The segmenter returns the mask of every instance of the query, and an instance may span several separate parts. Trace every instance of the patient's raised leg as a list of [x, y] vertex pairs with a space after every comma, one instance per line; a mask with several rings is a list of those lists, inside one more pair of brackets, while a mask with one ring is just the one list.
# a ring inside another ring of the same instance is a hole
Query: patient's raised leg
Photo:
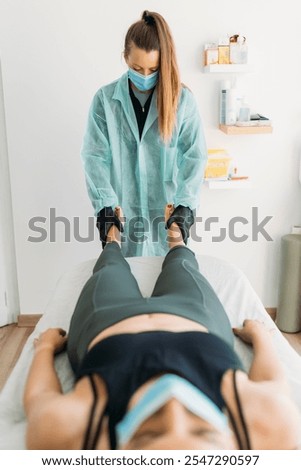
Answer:
[[[177, 246], [185, 246], [180, 228], [177, 224], [173, 222], [167, 230], [167, 241], [170, 249], [171, 249]], [[172, 204], [168, 204], [165, 208], [165, 221], [166, 223], [169, 218], [174, 211], [174, 207]]]
[[[115, 242], [119, 244], [119, 246], [121, 246], [120, 237], [120, 232], [117, 227], [116, 225], [112, 225], [108, 232], [107, 236], [106, 243], [110, 243]], [[123, 225], [124, 221], [124, 215], [121, 207], [119, 206], [117, 206], [114, 211], [116, 216], [120, 221]]]
[[[203, 301], [204, 294], [203, 293], [204, 289], [211, 292], [215, 298], [215, 295], [211, 287], [199, 270], [199, 266], [194, 253], [185, 244], [183, 240], [181, 231], [176, 223], [172, 223], [170, 227], [167, 231], [167, 237], [170, 249], [165, 258], [162, 265], [162, 270], [157, 280], [152, 296], [156, 297], [176, 299], [177, 298], [180, 303], [189, 304], [192, 302], [198, 303]], [[165, 220], [167, 220], [174, 209], [170, 203], [165, 209]]]
[[[202, 324], [207, 327], [210, 331], [222, 337], [231, 344], [233, 343], [233, 336], [230, 323], [227, 315], [219, 299], [207, 279], [201, 274], [197, 260], [193, 251], [186, 246], [183, 241], [180, 229], [173, 223], [168, 233], [170, 249], [166, 256], [162, 265], [162, 270], [158, 278], [151, 297], [155, 298], [158, 305], [158, 311], [160, 311], [160, 305], [164, 306], [164, 311], [166, 311], [166, 307], [170, 308], [170, 313], [180, 314], [189, 312], [189, 318]], [[174, 209], [168, 206], [165, 210], [165, 217], [170, 215], [169, 211]]]
[[[142, 296], [137, 281], [131, 272], [130, 266], [124, 257], [121, 251], [120, 232], [117, 226], [112, 225], [108, 232], [106, 244], [97, 261], [93, 270], [93, 274], [98, 273], [98, 294], [102, 296], [104, 304], [106, 299], [112, 303], [114, 300], [114, 295], [116, 298], [116, 292], [118, 289], [118, 296], [124, 300], [131, 298], [141, 298]], [[119, 219], [122, 224], [124, 224], [125, 220], [122, 209], [121, 207], [115, 207], [115, 214]]]

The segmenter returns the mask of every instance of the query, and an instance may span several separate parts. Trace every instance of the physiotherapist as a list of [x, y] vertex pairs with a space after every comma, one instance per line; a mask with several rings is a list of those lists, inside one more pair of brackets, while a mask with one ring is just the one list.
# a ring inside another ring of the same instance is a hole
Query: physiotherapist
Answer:
[[[92, 203], [103, 248], [109, 228], [114, 224], [121, 230], [119, 221], [114, 214], [115, 206], [123, 207], [126, 219], [123, 249], [124, 256], [163, 256], [167, 253], [166, 228], [176, 221], [180, 227], [184, 241], [188, 242], [189, 230], [194, 221], [194, 215], [200, 201], [200, 193], [207, 156], [207, 150], [197, 103], [191, 91], [181, 83], [176, 58], [174, 42], [168, 25], [162, 16], [155, 12], [144, 11], [141, 19], [130, 26], [125, 37], [124, 57], [129, 70], [117, 80], [99, 89], [93, 99], [89, 113], [87, 126], [81, 151], [88, 193]], [[174, 205], [174, 211], [166, 224], [161, 213], [168, 202]]]

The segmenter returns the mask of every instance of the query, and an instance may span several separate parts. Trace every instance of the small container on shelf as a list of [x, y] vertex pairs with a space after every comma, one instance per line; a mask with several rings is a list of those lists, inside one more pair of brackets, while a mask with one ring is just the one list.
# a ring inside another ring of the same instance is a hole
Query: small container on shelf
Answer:
[[230, 37], [230, 64], [245, 64], [247, 63], [248, 55], [248, 47], [246, 41], [246, 37], [238, 34], [237, 34]]
[[239, 123], [246, 122], [250, 121], [250, 112], [251, 114], [250, 106], [246, 103], [244, 99], [243, 99], [240, 107], [238, 117], [238, 122], [235, 124], [239, 125]]
[[228, 91], [227, 89], [226, 98], [226, 103], [225, 124], [227, 125], [235, 125], [237, 120], [237, 112], [238, 92], [236, 86], [232, 86]]
[[204, 47], [204, 66], [206, 66], [214, 64], [218, 64], [218, 45], [215, 43], [206, 43]]
[[230, 50], [229, 39], [227, 38], [222, 38], [219, 40], [218, 49], [218, 64], [229, 64], [230, 62]]
[[208, 149], [208, 158], [205, 170], [205, 175], [204, 173], [205, 180], [228, 180], [232, 159], [228, 154], [225, 149]]
[[242, 175], [238, 173], [238, 169], [236, 165], [235, 167], [234, 165], [230, 168], [229, 173], [229, 181], [244, 181], [249, 180], [249, 176], [245, 175]]

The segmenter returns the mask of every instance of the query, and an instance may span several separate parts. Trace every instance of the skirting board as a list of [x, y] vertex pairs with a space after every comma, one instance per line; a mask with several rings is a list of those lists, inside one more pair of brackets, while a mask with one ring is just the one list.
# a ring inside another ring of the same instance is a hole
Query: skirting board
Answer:
[[37, 323], [42, 316], [42, 314], [21, 314], [19, 315], [18, 316], [18, 327], [35, 327]]
[[272, 308], [272, 307], [270, 308], [266, 308], [267, 313], [271, 316], [271, 318], [275, 321], [277, 313], [277, 308]]

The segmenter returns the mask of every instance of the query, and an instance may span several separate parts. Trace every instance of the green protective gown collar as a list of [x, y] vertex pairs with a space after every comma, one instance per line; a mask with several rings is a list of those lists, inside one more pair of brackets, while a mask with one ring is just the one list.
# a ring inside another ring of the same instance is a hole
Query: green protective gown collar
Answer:
[[[133, 107], [128, 89], [129, 85], [128, 78], [128, 72], [124, 73], [117, 82], [115, 90], [112, 98], [121, 102], [122, 106], [127, 118], [128, 122], [135, 137], [138, 143], [140, 141], [139, 137], [139, 133], [137, 125], [135, 113]], [[150, 107], [141, 138], [141, 140], [157, 118], [158, 118], [157, 105], [157, 89], [155, 88], [151, 102]]]

